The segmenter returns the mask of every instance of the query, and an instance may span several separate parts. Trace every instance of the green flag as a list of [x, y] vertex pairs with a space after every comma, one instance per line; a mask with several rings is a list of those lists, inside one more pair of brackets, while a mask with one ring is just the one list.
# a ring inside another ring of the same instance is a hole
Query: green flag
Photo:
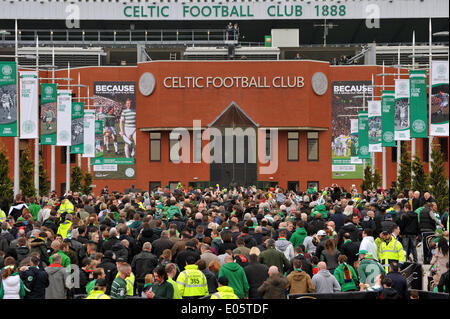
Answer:
[[84, 153], [84, 102], [72, 102], [72, 125], [71, 130], [72, 128], [72, 133], [71, 154], [80, 154]]
[[367, 159], [371, 158], [369, 150], [369, 144], [368, 123], [368, 112], [366, 111], [359, 111], [358, 114], [358, 140], [359, 144], [358, 157], [361, 159]]
[[394, 134], [395, 136], [395, 140], [410, 140], [410, 114], [409, 95], [410, 97], [409, 80], [407, 79], [395, 79], [395, 130]]
[[386, 91], [382, 91], [382, 147], [395, 147], [396, 143], [394, 137], [394, 129], [395, 107], [395, 91], [388, 91], [384, 90]]
[[104, 145], [103, 138], [103, 121], [101, 120], [95, 120], [95, 156], [93, 160], [93, 165], [100, 165], [104, 164], [103, 151], [103, 143]]
[[411, 138], [428, 138], [427, 111], [427, 74], [426, 70], [410, 70], [410, 108], [411, 112], [410, 121], [410, 130]]
[[381, 127], [381, 101], [377, 100], [378, 101], [368, 101], [368, 121], [369, 143], [369, 152], [382, 152], [381, 137], [382, 132]]
[[47, 83], [41, 83], [41, 111], [40, 115], [41, 129], [41, 144], [46, 145], [56, 145], [56, 115], [57, 93], [57, 84]]
[[5, 136], [12, 137], [18, 136], [18, 126], [17, 122], [18, 116], [18, 103], [17, 80], [17, 70], [15, 62], [0, 62], [0, 100], [1, 104], [0, 111], [0, 136]]

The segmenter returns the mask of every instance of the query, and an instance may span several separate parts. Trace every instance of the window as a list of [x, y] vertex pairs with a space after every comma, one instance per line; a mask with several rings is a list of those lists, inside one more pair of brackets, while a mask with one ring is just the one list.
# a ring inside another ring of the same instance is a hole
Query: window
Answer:
[[159, 132], [154, 132], [150, 133], [150, 161], [161, 161], [161, 133]]
[[269, 160], [269, 161], [272, 160], [272, 149], [271, 136], [270, 132], [271, 133], [270, 129], [267, 129], [266, 132], [266, 148], [265, 155], [266, 161]]
[[288, 191], [297, 191], [299, 188], [299, 182], [297, 181], [288, 181]]
[[307, 184], [307, 188], [312, 188], [316, 187], [317, 190], [319, 190], [319, 182], [317, 181], [308, 181]]
[[396, 147], [391, 147], [391, 161], [394, 163], [398, 162], [397, 161], [397, 147], [395, 146]]
[[[178, 163], [180, 162], [180, 157], [181, 149], [180, 145], [181, 135], [176, 139], [171, 139], [169, 133], [169, 160], [173, 162]], [[176, 149], [174, 150], [178, 149], [178, 152], [172, 152], [172, 148]]]
[[439, 142], [441, 151], [443, 155], [444, 161], [448, 161], [448, 138], [446, 137], [442, 138], [439, 138]]
[[[66, 158], [67, 146], [63, 146], [59, 149], [61, 149], [61, 164], [66, 164]], [[76, 154], [70, 154], [70, 163], [72, 164], [76, 162]]]
[[176, 188], [177, 190], [178, 184], [178, 182], [176, 181], [173, 181], [169, 182], [169, 189], [172, 194]]
[[422, 153], [422, 161], [425, 162], [429, 162], [429, 139], [427, 138], [423, 138], [422, 141], [422, 148], [423, 146]]
[[299, 132], [288, 132], [288, 161], [298, 161], [299, 159]]
[[154, 181], [150, 181], [149, 184], [149, 191], [156, 191], [157, 189], [157, 188], [161, 187], [161, 182], [157, 181], [159, 182]]
[[202, 159], [202, 132], [200, 131], [194, 131], [193, 134], [193, 141], [194, 147], [193, 151], [194, 155], [194, 163], [200, 163]]
[[317, 132], [308, 132], [307, 135], [307, 155], [308, 161], [318, 161], [319, 159], [319, 133]]

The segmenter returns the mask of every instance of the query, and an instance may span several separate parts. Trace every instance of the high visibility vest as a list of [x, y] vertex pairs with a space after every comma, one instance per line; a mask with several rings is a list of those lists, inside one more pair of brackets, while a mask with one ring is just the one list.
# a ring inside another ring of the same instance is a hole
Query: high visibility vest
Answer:
[[217, 287], [218, 292], [213, 294], [212, 294], [210, 299], [239, 299], [235, 293], [233, 288], [228, 286]]
[[101, 290], [92, 290], [89, 294], [85, 299], [112, 299], [107, 295]]
[[66, 238], [69, 230], [72, 225], [72, 222], [68, 220], [65, 221], [59, 225], [58, 229], [57, 234], [60, 234], [63, 238], [64, 239]]
[[405, 260], [405, 256], [402, 244], [393, 236], [391, 236], [391, 240], [387, 244], [384, 240], [381, 244], [380, 249], [380, 262], [385, 269], [387, 274], [389, 270], [389, 262], [395, 261], [403, 263]]
[[67, 198], [60, 206], [58, 210], [61, 214], [65, 212], [71, 214], [74, 212], [74, 206]]
[[1, 209], [0, 210], [0, 223], [2, 223], [6, 220], [6, 216], [5, 212]]
[[199, 270], [197, 265], [186, 265], [185, 270], [180, 273], [176, 281], [178, 285], [179, 291], [182, 297], [205, 296], [209, 294], [206, 277], [203, 273]]
[[[127, 286], [127, 295], [132, 296], [134, 295], [134, 291], [135, 277], [133, 273], [131, 273], [130, 276], [125, 279]], [[119, 277], [121, 274], [122, 273], [118, 272], [115, 278]]]

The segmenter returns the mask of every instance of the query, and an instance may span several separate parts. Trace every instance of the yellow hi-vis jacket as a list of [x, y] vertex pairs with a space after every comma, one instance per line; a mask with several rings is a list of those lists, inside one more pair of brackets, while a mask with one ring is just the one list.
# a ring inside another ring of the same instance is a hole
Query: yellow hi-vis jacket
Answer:
[[[134, 288], [135, 280], [135, 276], [131, 271], [129, 278], [128, 276], [125, 280], [127, 285], [127, 295], [132, 296], [134, 295]], [[121, 274], [122, 273], [118, 272], [115, 278], [119, 277]]]
[[203, 273], [199, 270], [197, 265], [186, 265], [185, 270], [180, 273], [176, 280], [181, 297], [186, 297], [205, 296], [209, 294], [206, 277]]
[[5, 212], [1, 209], [0, 210], [0, 223], [2, 223], [6, 220], [6, 216]]
[[57, 234], [60, 234], [63, 238], [64, 240], [67, 236], [68, 232], [72, 225], [72, 222], [68, 220], [65, 221], [59, 225], [57, 232]]
[[89, 294], [85, 299], [112, 299], [107, 295], [101, 290], [92, 290]]
[[389, 270], [389, 262], [396, 261], [402, 263], [405, 261], [405, 256], [402, 244], [392, 235], [389, 242], [383, 241], [381, 244], [379, 252], [379, 260], [385, 269], [387, 274]]
[[217, 288], [218, 292], [213, 294], [212, 294], [210, 299], [239, 299], [235, 293], [233, 288], [228, 286], [222, 286]]
[[62, 202], [58, 210], [60, 213], [61, 214], [65, 212], [71, 214], [74, 212], [74, 205], [67, 199], [65, 199], [63, 204]]

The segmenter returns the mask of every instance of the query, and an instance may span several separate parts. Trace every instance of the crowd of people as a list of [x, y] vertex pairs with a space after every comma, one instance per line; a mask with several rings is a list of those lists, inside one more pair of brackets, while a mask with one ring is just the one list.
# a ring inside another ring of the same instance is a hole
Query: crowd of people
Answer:
[[[262, 190], [255, 187], [226, 189], [217, 187], [213, 188], [186, 190], [180, 187], [171, 192], [167, 186], [149, 192], [109, 193], [106, 189], [99, 195], [71, 192], [59, 197], [54, 193], [42, 198], [24, 198], [19, 194], [10, 206], [4, 201], [1, 210], [0, 260], [1, 274], [0, 299], [64, 299], [68, 298], [105, 299], [141, 298], [158, 299], [181, 299], [200, 298], [223, 299], [283, 299], [301, 294], [319, 293], [328, 294], [356, 291], [375, 292], [379, 299], [416, 298], [416, 293], [410, 293], [407, 282], [400, 272], [407, 262], [432, 264], [432, 290], [448, 293], [448, 207], [438, 207], [430, 193], [421, 194], [412, 190], [397, 194], [386, 193], [382, 190], [360, 192], [355, 188], [348, 191], [336, 184], [322, 189], [310, 188], [305, 192], [286, 191], [279, 187]], [[424, 261], [418, 260], [417, 243], [423, 240], [430, 247], [424, 254]]]

